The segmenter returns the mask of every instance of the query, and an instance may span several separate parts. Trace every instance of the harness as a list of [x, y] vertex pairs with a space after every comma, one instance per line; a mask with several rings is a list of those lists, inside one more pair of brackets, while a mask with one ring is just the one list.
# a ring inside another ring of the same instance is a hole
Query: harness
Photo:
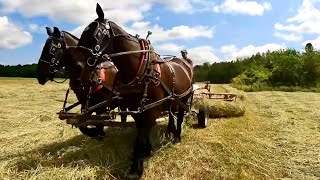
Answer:
[[[89, 100], [91, 93], [101, 89], [104, 87], [110, 90], [110, 98], [112, 95], [111, 101], [107, 100], [91, 107], [90, 108], [86, 107], [86, 112], [90, 112], [94, 109], [103, 105], [111, 103], [114, 99], [121, 99], [121, 89], [133, 89], [134, 86], [142, 94], [142, 98], [140, 102], [140, 106], [137, 111], [131, 111], [131, 113], [140, 113], [157, 106], [167, 101], [175, 101], [189, 94], [192, 90], [192, 86], [185, 92], [179, 95], [175, 93], [175, 87], [176, 81], [174, 67], [169, 63], [171, 60], [163, 61], [159, 55], [155, 53], [148, 39], [149, 33], [146, 39], [142, 39], [137, 36], [128, 35], [132, 38], [133, 37], [138, 40], [141, 50], [121, 52], [110, 54], [103, 53], [109, 44], [106, 44], [100, 48], [106, 35], [109, 39], [121, 36], [129, 36], [124, 34], [115, 35], [110, 22], [106, 19], [106, 23], [96, 22], [98, 24], [93, 35], [97, 42], [93, 49], [88, 48], [80, 45], [78, 47], [91, 52], [92, 56], [87, 59], [87, 64], [91, 69], [93, 74], [99, 71], [100, 75], [97, 79], [93, 79], [91, 80], [97, 84], [95, 86], [91, 86], [89, 92], [87, 100]], [[113, 61], [112, 58], [130, 54], [134, 54], [138, 53], [142, 53], [135, 77], [128, 84], [122, 84], [115, 80], [112, 88], [105, 85], [106, 78], [104, 80], [102, 77], [106, 68], [101, 64], [106, 61]], [[147, 104], [147, 96], [150, 83], [152, 83], [154, 87], [161, 85], [165, 90], [167, 92], [168, 96], [160, 100]], [[172, 88], [170, 89], [161, 79], [161, 69], [160, 64], [165, 64], [169, 68], [172, 78]], [[156, 55], [157, 59], [152, 59], [151, 55]]]

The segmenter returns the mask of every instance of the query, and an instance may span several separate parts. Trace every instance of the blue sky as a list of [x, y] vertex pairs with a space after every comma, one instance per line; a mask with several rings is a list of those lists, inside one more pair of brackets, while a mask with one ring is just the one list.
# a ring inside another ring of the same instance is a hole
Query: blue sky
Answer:
[[213, 1], [207, 0], [137, 0], [133, 1], [123, 0], [60, 0], [50, 1], [28, 0], [0, 0], [0, 64], [24, 64], [37, 63], [44, 43], [47, 37], [45, 26], [51, 27], [55, 26], [62, 30], [68, 31], [79, 37], [84, 27], [96, 18], [95, 10], [97, 1], [102, 6], [106, 17], [122, 26], [127, 31], [132, 34], [138, 34], [145, 37], [148, 30], [152, 30], [151, 41], [157, 52], [163, 54], [180, 55], [180, 49], [188, 49], [189, 57], [196, 63], [228, 61], [237, 58], [246, 57], [256, 53], [288, 47], [303, 50], [305, 43], [309, 42], [313, 43], [314, 47], [320, 49], [320, 0], [217, 0]]

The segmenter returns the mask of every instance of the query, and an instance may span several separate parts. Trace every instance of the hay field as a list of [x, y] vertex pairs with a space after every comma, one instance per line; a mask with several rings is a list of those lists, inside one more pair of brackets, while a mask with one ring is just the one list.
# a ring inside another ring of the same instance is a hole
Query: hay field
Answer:
[[[243, 117], [223, 119], [211, 119], [208, 127], [204, 129], [198, 129], [191, 126], [185, 126], [182, 135], [182, 143], [177, 145], [170, 144], [163, 136], [164, 125], [159, 125], [153, 130], [152, 139], [155, 149], [151, 158], [146, 163], [145, 173], [142, 179], [267, 179], [320, 179], [320, 109], [320, 94], [299, 92], [288, 93], [280, 92], [259, 92], [257, 93], [246, 93], [245, 103], [247, 111]], [[57, 118], [56, 112], [60, 110], [68, 84], [49, 83], [42, 87], [33, 79], [18, 79], [0, 78], [0, 179], [122, 179], [127, 170], [135, 133], [134, 129], [126, 129], [112, 128], [106, 129], [107, 137], [102, 141], [92, 140], [82, 135], [78, 129], [73, 128]], [[226, 85], [216, 85], [215, 91], [238, 91]], [[75, 102], [74, 95], [70, 101]]]

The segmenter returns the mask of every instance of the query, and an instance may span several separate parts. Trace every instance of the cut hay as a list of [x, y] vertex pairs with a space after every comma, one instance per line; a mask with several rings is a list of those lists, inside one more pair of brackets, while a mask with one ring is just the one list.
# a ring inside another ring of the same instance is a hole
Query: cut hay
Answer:
[[203, 98], [201, 99], [197, 99], [194, 103], [194, 107], [197, 109], [204, 107], [208, 107], [209, 111], [209, 118], [222, 118], [239, 117], [244, 115], [245, 113], [245, 107], [241, 101], [229, 102], [228, 102], [221, 100], [215, 100]]

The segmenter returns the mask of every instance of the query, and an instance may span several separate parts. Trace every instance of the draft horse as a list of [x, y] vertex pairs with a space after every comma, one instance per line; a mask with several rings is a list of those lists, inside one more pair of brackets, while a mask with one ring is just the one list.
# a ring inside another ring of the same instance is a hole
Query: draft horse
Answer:
[[[148, 40], [133, 36], [128, 33], [115, 23], [104, 18], [104, 14], [102, 8], [97, 4], [96, 12], [98, 17], [85, 28], [79, 40], [78, 47], [73, 49], [71, 55], [74, 60], [73, 68], [82, 69], [78, 76], [79, 84], [84, 84], [88, 86], [94, 86], [98, 82], [93, 75], [94, 74], [104, 68], [99, 63], [112, 61], [118, 70], [113, 87], [120, 97], [124, 99], [123, 103], [128, 107], [136, 123], [137, 133], [129, 175], [130, 178], [140, 178], [143, 172], [143, 166], [144, 158], [150, 156], [151, 152], [150, 136], [151, 128], [155, 125], [156, 119], [160, 116], [163, 111], [170, 110], [168, 130], [174, 134], [174, 142], [181, 142], [181, 125], [183, 121], [184, 114], [188, 109], [187, 103], [188, 99], [192, 94], [192, 88], [193, 70], [192, 65], [180, 58], [174, 58], [170, 61], [163, 61], [155, 51]], [[172, 109], [178, 106], [177, 129], [174, 123]]]
[[[60, 69], [64, 67], [69, 72], [69, 76], [71, 74], [77, 73], [77, 70], [71, 68], [71, 62], [72, 58], [70, 58], [68, 51], [70, 47], [76, 46], [79, 40], [79, 39], [70, 33], [65, 31], [61, 31], [55, 26], [52, 31], [49, 27], [46, 27], [48, 37], [46, 41], [40, 56], [37, 67], [37, 74], [38, 84], [45, 85], [48, 80], [55, 81], [54, 78], [55, 73]], [[73, 84], [76, 82], [72, 77], [70, 80], [70, 88], [74, 91], [79, 102], [70, 107], [69, 109], [81, 104], [82, 110], [85, 105], [88, 93], [88, 90], [82, 86], [77, 85]], [[103, 126], [97, 126], [93, 128], [83, 127], [79, 127], [80, 131], [84, 134], [90, 137], [95, 138], [100, 138], [104, 136]], [[111, 80], [115, 78], [115, 75], [117, 71], [113, 64], [109, 62], [103, 63], [104, 67], [109, 67], [102, 73]], [[95, 104], [100, 102], [106, 98], [100, 94], [102, 90], [100, 86], [96, 86], [97, 93], [93, 94], [90, 100], [89, 104]], [[99, 114], [104, 112], [106, 107], [101, 107], [95, 111]], [[123, 114], [120, 119], [125, 122], [127, 117]], [[112, 87], [112, 84], [108, 85]]]

